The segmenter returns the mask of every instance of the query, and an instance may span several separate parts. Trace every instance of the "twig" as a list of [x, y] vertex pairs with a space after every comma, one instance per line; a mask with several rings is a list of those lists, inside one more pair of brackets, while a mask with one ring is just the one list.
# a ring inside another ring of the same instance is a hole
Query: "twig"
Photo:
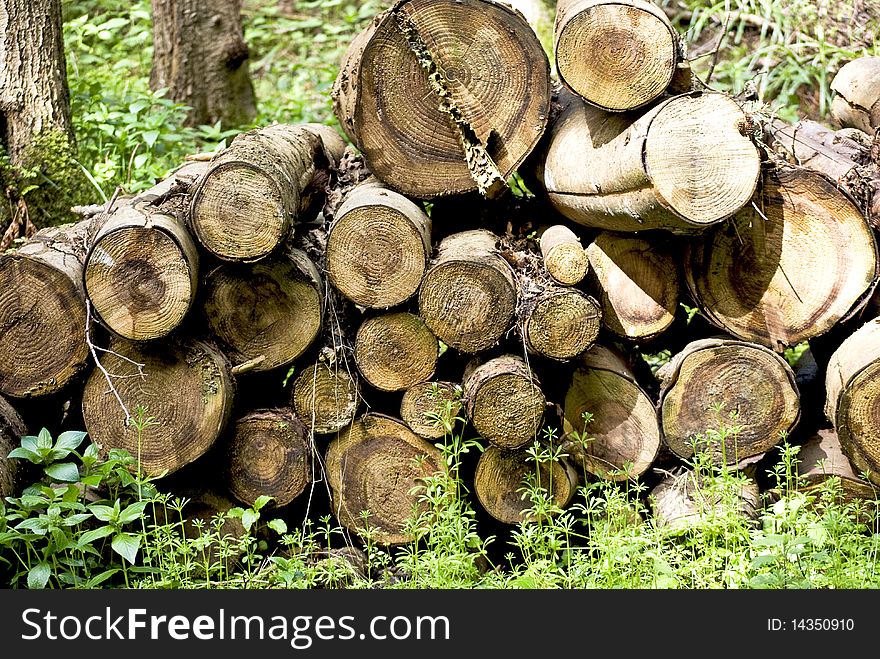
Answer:
[[713, 57], [708, 70], [705, 83], [707, 86], [710, 84], [712, 76], [718, 60], [722, 44], [727, 34], [731, 17], [730, 0], [725, 0], [725, 18], [720, 32], [718, 41], [714, 50]]
[[266, 357], [263, 354], [248, 360], [231, 368], [232, 375], [236, 376], [252, 370], [265, 361]]

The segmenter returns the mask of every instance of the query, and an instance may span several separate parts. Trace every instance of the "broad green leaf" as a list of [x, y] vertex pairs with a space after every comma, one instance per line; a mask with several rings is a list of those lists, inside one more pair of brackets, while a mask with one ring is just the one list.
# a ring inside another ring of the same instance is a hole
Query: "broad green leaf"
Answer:
[[144, 501], [131, 504], [124, 509], [119, 515], [118, 520], [121, 524], [129, 523], [141, 517], [148, 502]]
[[98, 474], [94, 474], [82, 478], [81, 481], [84, 485], [92, 486], [95, 487], [100, 485], [102, 481], [102, 477]]
[[260, 495], [256, 500], [253, 506], [254, 510], [260, 510], [272, 501], [273, 497], [265, 495]]
[[56, 449], [76, 450], [85, 438], [88, 433], [81, 431], [68, 431], [60, 434], [57, 439], [55, 446]]
[[65, 526], [75, 526], [79, 524], [92, 517], [92, 514], [83, 513], [79, 513], [81, 514], [76, 514], [69, 517], [64, 522]]
[[9, 458], [13, 458], [24, 459], [36, 464], [41, 462], [41, 457], [36, 453], [28, 448], [20, 447], [12, 450], [8, 455]]
[[81, 547], [90, 544], [96, 540], [106, 537], [114, 532], [114, 528], [108, 525], [83, 533], [78, 540], [78, 545]]
[[124, 26], [128, 24], [128, 20], [120, 17], [112, 18], [98, 26], [98, 30], [114, 30]]
[[120, 568], [113, 568], [104, 571], [88, 580], [85, 585], [85, 587], [90, 589], [95, 588], [115, 574], [120, 571]]
[[242, 524], [247, 532], [249, 531], [258, 518], [258, 515], [254, 511], [250, 510], [245, 510], [241, 517]]
[[47, 449], [51, 448], [53, 444], [51, 434], [46, 428], [42, 428], [39, 433], [37, 437], [37, 448]]
[[276, 518], [268, 522], [267, 526], [279, 534], [283, 534], [287, 533], [288, 529], [286, 522], [284, 520]]
[[115, 513], [114, 508], [105, 505], [97, 504], [93, 504], [89, 506], [89, 510], [101, 521], [108, 521], [112, 519]]
[[64, 482], [76, 482], [79, 478], [79, 471], [77, 466], [72, 463], [56, 463], [45, 468], [44, 471], [47, 475], [56, 480]]
[[141, 539], [139, 535], [127, 533], [120, 533], [114, 536], [111, 545], [113, 550], [127, 560], [131, 565], [135, 562]]
[[29, 589], [42, 589], [46, 586], [51, 575], [51, 566], [46, 562], [40, 562], [31, 568], [28, 573], [27, 584]]
[[48, 520], [41, 518], [31, 518], [25, 520], [14, 527], [17, 530], [25, 530], [30, 531], [39, 535], [45, 535], [48, 529]]
[[152, 148], [159, 136], [159, 131], [155, 130], [151, 130], [143, 132], [143, 138], [149, 148]]
[[37, 436], [23, 436], [21, 439], [21, 447], [27, 449], [35, 453], [37, 449]]

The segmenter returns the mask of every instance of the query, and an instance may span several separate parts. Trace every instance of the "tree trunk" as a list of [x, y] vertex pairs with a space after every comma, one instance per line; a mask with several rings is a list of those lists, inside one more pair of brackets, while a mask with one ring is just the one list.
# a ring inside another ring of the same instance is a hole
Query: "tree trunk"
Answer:
[[687, 245], [685, 275], [692, 297], [709, 321], [735, 337], [779, 351], [825, 333], [836, 324], [849, 318], [864, 305], [875, 287], [878, 275], [878, 258], [875, 238], [865, 218], [856, 206], [825, 177], [805, 169], [786, 167], [767, 172], [755, 204], [738, 214], [732, 222], [714, 229]]
[[86, 341], [87, 308], [83, 284], [83, 269], [90, 222], [86, 220], [74, 225], [41, 230], [19, 249], [0, 256], [0, 393], [19, 398], [42, 396], [59, 392], [86, 370], [90, 353]]
[[844, 341], [832, 355], [826, 370], [826, 398], [825, 411], [828, 418], [834, 425], [842, 450], [859, 473], [866, 473], [874, 484], [880, 485], [880, 448], [876, 440], [880, 433], [880, 317], [866, 323]]
[[797, 470], [806, 491], [818, 489], [830, 478], [839, 478], [840, 490], [844, 502], [862, 499], [868, 502], [877, 501], [879, 493], [875, 485], [859, 476], [854, 470], [852, 464], [843, 451], [836, 433], [833, 429], [822, 429], [805, 441], [801, 446], [797, 456], [798, 461]]
[[506, 188], [506, 182], [541, 138], [547, 122], [550, 97], [550, 65], [538, 39], [522, 15], [505, 4], [491, 0], [398, 0], [353, 40], [344, 58], [332, 91], [334, 111], [344, 131], [363, 154], [373, 174], [391, 188], [411, 197], [429, 198], [478, 190], [490, 198]]
[[[648, 469], [657, 457], [661, 443], [659, 424], [653, 402], [637, 382], [633, 372], [620, 355], [608, 348], [597, 344], [582, 356], [573, 375], [564, 401], [563, 433], [566, 452], [589, 473], [601, 478], [617, 481], [638, 477]], [[590, 422], [585, 424], [584, 413], [592, 415]]]
[[438, 341], [419, 316], [404, 311], [381, 314], [364, 320], [357, 331], [354, 349], [355, 361], [360, 372], [366, 381], [380, 391], [400, 391], [431, 378], [434, 374], [439, 352]]
[[488, 360], [477, 366], [475, 362], [466, 370], [463, 380], [464, 405], [467, 416], [478, 433], [493, 445], [506, 450], [522, 448], [536, 439], [544, 416], [546, 401], [539, 381], [530, 367], [519, 356], [508, 354]]
[[517, 301], [517, 290], [513, 271], [498, 250], [499, 237], [485, 230], [470, 230], [451, 235], [441, 241], [420, 286], [418, 298], [419, 313], [430, 330], [448, 346], [465, 353], [472, 354], [486, 350], [498, 343], [513, 322]]
[[62, 32], [62, 17], [61, 0], [4, 0], [0, 5], [0, 143], [5, 149], [13, 166], [19, 167], [34, 164], [31, 151], [37, 139], [51, 132], [59, 132], [70, 145], [73, 139]]
[[204, 163], [193, 163], [184, 166], [158, 185], [124, 202], [119, 202], [109, 215], [100, 216], [95, 219], [84, 269], [84, 287], [98, 320], [119, 336], [136, 341], [151, 340], [163, 337], [179, 326], [191, 307], [196, 293], [199, 273], [199, 256], [195, 242], [184, 222], [174, 213], [160, 207], [163, 197], [200, 175], [208, 166]]
[[609, 114], [564, 91], [559, 92], [562, 110], [551, 127], [546, 152], [538, 159], [537, 174], [552, 205], [565, 217], [584, 226], [615, 231], [634, 232], [653, 228], [691, 234], [732, 216], [752, 199], [760, 171], [760, 156], [753, 142], [744, 135], [747, 117], [734, 100], [723, 94], [712, 92], [684, 94], [663, 101], [634, 121], [629, 114]]
[[589, 266], [589, 262], [586, 252], [577, 235], [570, 229], [564, 225], [554, 225], [545, 229], [541, 234], [539, 243], [546, 271], [558, 284], [566, 286], [574, 286], [581, 282], [587, 274]]
[[673, 79], [682, 50], [679, 36], [662, 9], [645, 0], [558, 0], [555, 26], [555, 61], [560, 81], [589, 103], [609, 111], [628, 111], [647, 105], [664, 93]]
[[708, 453], [715, 464], [734, 465], [746, 459], [763, 454], [778, 444], [793, 430], [800, 417], [799, 392], [792, 369], [782, 357], [765, 347], [729, 339], [708, 339], [691, 342], [656, 373], [662, 384], [658, 405], [661, 429], [666, 446], [679, 457], [689, 461], [695, 450]]
[[578, 482], [577, 472], [563, 459], [537, 465], [525, 450], [507, 451], [491, 445], [483, 452], [478, 460], [473, 481], [474, 492], [481, 506], [495, 519], [506, 524], [528, 523], [546, 520], [546, 515], [537, 516], [529, 512], [535, 504], [522, 489], [530, 486], [529, 479], [533, 479], [533, 484], [546, 490], [553, 504], [561, 509], [566, 508], [574, 497]]
[[220, 123], [225, 129], [250, 123], [256, 115], [256, 104], [253, 87], [249, 75], [249, 49], [244, 39], [240, 12], [242, 0], [152, 0], [153, 61], [150, 76], [150, 89], [168, 88], [168, 97], [191, 108], [186, 123], [191, 126]]
[[322, 327], [323, 302], [321, 280], [317, 268], [302, 250], [290, 249], [284, 253], [250, 264], [225, 264], [218, 266], [205, 276], [203, 312], [208, 329], [235, 365], [262, 358], [252, 369], [258, 373], [290, 364], [307, 350], [319, 335]]
[[716, 517], [727, 515], [731, 505], [735, 505], [736, 512], [749, 520], [757, 520], [760, 509], [760, 491], [757, 483], [749, 479], [734, 490], [727, 492], [719, 492], [716, 488], [710, 489], [699, 474], [689, 469], [679, 474], [668, 477], [651, 490], [650, 496], [655, 523], [658, 527], [674, 531], [681, 531], [711, 523]]
[[329, 444], [325, 456], [327, 478], [331, 489], [333, 511], [340, 523], [350, 530], [362, 536], [369, 534], [373, 542], [387, 546], [405, 544], [413, 540], [405, 528], [406, 521], [411, 519], [414, 513], [425, 512], [427, 504], [420, 499], [420, 492], [415, 490], [425, 488], [423, 479], [442, 471], [445, 467], [439, 450], [426, 440], [417, 436], [397, 419], [372, 413], [362, 416], [347, 429], [340, 432]]
[[[82, 406], [86, 430], [105, 456], [113, 448], [123, 449], [139, 459], [144, 474], [157, 477], [173, 473], [203, 455], [215, 442], [225, 428], [231, 412], [235, 385], [229, 363], [223, 355], [208, 344], [190, 339], [143, 343], [135, 343], [117, 339], [110, 343], [111, 352], [101, 355], [101, 364], [111, 376], [112, 389], [102, 371], [94, 368], [85, 385]], [[153, 421], [140, 431], [135, 424], [129, 424], [116, 394], [133, 417], [137, 418], [136, 409], [141, 406]]]
[[832, 116], [839, 126], [856, 128], [868, 134], [873, 134], [875, 129], [880, 127], [880, 56], [865, 57], [852, 60], [842, 66], [831, 82], [831, 90], [835, 93], [831, 109]]
[[17, 496], [21, 485], [20, 480], [20, 461], [16, 459], [8, 459], [8, 454], [20, 445], [20, 438], [27, 434], [27, 427], [18, 413], [7, 401], [0, 397], [0, 498]]
[[349, 368], [338, 360], [332, 362], [320, 361], [305, 366], [294, 382], [291, 394], [291, 403], [300, 419], [316, 434], [330, 434], [341, 430], [353, 421], [360, 403], [360, 383], [353, 364]]
[[680, 290], [678, 265], [670, 250], [657, 238], [652, 241], [627, 235], [604, 232], [596, 237], [586, 250], [591, 268], [591, 281], [600, 295], [603, 323], [608, 330], [621, 337], [640, 342], [646, 342], [660, 335], [672, 325], [679, 305]]
[[318, 215], [329, 170], [339, 163], [345, 147], [343, 140], [331, 127], [317, 124], [277, 124], [239, 134], [228, 147], [211, 159], [211, 166], [196, 185], [190, 200], [189, 221], [195, 235], [204, 248], [219, 258], [231, 261], [253, 261], [266, 257], [289, 238], [296, 223], [313, 219]]
[[444, 422], [449, 422], [453, 427], [461, 410], [461, 386], [455, 383], [446, 381], [426, 381], [411, 386], [404, 393], [401, 400], [400, 416], [410, 429], [418, 435], [427, 439], [438, 439], [445, 436]]
[[326, 249], [326, 267], [329, 280], [346, 298], [363, 307], [385, 309], [401, 304], [416, 293], [426, 270], [431, 253], [431, 221], [422, 208], [403, 196], [382, 186], [373, 178], [349, 191], [336, 213], [335, 219], [329, 230]]
[[311, 448], [308, 437], [308, 428], [290, 409], [277, 408], [251, 411], [238, 419], [232, 424], [227, 446], [228, 457], [227, 474], [227, 483], [230, 493], [247, 506], [253, 506], [260, 496], [272, 497], [272, 507], [283, 507], [290, 503], [303, 492], [312, 479], [311, 468]]

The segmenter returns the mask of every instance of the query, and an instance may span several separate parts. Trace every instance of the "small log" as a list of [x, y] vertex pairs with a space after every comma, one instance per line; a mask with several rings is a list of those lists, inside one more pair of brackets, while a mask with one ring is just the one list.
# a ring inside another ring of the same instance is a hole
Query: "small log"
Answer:
[[416, 293], [426, 270], [431, 253], [431, 220], [421, 208], [405, 197], [384, 187], [372, 178], [349, 191], [336, 213], [336, 218], [330, 227], [326, 248], [326, 269], [329, 281], [344, 296], [356, 304], [368, 308], [386, 309], [403, 303]]
[[423, 199], [478, 190], [488, 196], [497, 196], [543, 135], [549, 113], [550, 95], [550, 66], [540, 42], [522, 14], [503, 3], [492, 0], [397, 0], [350, 43], [331, 93], [335, 116], [354, 145], [363, 153], [372, 173], [389, 187], [405, 195]]
[[519, 330], [528, 351], [559, 361], [567, 361], [576, 357], [592, 346], [598, 337], [602, 324], [602, 313], [597, 300], [574, 288], [552, 286], [540, 292], [533, 291], [523, 296], [523, 301], [517, 313]]
[[420, 286], [418, 297], [419, 314], [436, 337], [448, 346], [464, 353], [473, 354], [489, 349], [497, 343], [512, 325], [517, 304], [517, 289], [513, 271], [498, 250], [499, 237], [489, 231], [477, 229], [456, 233], [442, 240]]
[[559, 96], [562, 109], [549, 131], [546, 151], [537, 158], [537, 176], [551, 204], [565, 217], [586, 227], [625, 232], [658, 229], [691, 234], [733, 216], [752, 199], [760, 174], [760, 155], [753, 141], [745, 135], [748, 117], [736, 102], [725, 94], [709, 91], [677, 95], [659, 103], [635, 120], [628, 114], [609, 114], [562, 90]]
[[[225, 428], [231, 413], [235, 383], [228, 360], [209, 344], [191, 339], [169, 339], [159, 342], [135, 343], [120, 339], [110, 341], [110, 352], [100, 355], [101, 364], [111, 376], [112, 388], [101, 369], [93, 369], [85, 384], [82, 405], [85, 428], [104, 456], [113, 448], [124, 449], [137, 458], [143, 474], [158, 477], [170, 474], [200, 457], [213, 445]], [[135, 417], [139, 405], [153, 421], [139, 431], [135, 423], [127, 423], [126, 412]]]
[[321, 277], [315, 265], [303, 251], [292, 248], [252, 264], [221, 264], [205, 275], [203, 314], [208, 330], [219, 342], [234, 364], [250, 361], [262, 355], [266, 358], [251, 369], [256, 372], [271, 370], [291, 363], [306, 351], [321, 333], [323, 306]]
[[20, 485], [20, 476], [23, 470], [20, 466], [20, 460], [7, 458], [10, 452], [19, 446], [21, 437], [27, 434], [27, 428], [24, 421], [18, 413], [4, 398], [0, 396], [0, 498], [17, 496]]
[[399, 420], [371, 412], [362, 416], [349, 427], [339, 432], [326, 448], [325, 463], [328, 482], [331, 489], [333, 511], [341, 525], [363, 537], [368, 535], [372, 541], [385, 546], [405, 544], [413, 540], [405, 528], [407, 520], [426, 510], [427, 503], [421, 499], [417, 488], [425, 485], [424, 479], [442, 471], [445, 467], [440, 451], [429, 442], [417, 436]]
[[672, 325], [678, 308], [680, 296], [679, 270], [671, 252], [658, 240], [651, 241], [630, 235], [601, 232], [586, 249], [591, 268], [591, 280], [601, 299], [603, 324], [608, 330], [621, 337], [635, 341], [646, 342], [660, 335]]
[[414, 433], [427, 439], [438, 439], [444, 437], [445, 433], [443, 422], [447, 421], [454, 426], [461, 411], [461, 385], [446, 381], [425, 381], [406, 388], [401, 400], [400, 417]]
[[588, 102], [608, 111], [628, 111], [647, 105], [664, 93], [672, 81], [682, 50], [680, 37], [662, 9], [647, 0], [558, 0], [555, 24], [555, 62], [560, 81]]
[[540, 248], [546, 270], [557, 283], [566, 286], [574, 286], [581, 282], [587, 274], [589, 266], [589, 261], [585, 250], [576, 234], [570, 229], [564, 225], [554, 225], [545, 229], [540, 235]]
[[466, 370], [463, 381], [464, 407], [468, 418], [478, 433], [490, 443], [503, 449], [511, 450], [523, 447], [536, 439], [542, 422], [546, 405], [546, 400], [537, 377], [523, 359], [515, 355], [508, 354], [490, 359], [479, 365], [474, 361]]
[[865, 56], [849, 61], [840, 68], [832, 80], [830, 87], [834, 94], [831, 110], [832, 116], [839, 126], [856, 128], [868, 134], [873, 134], [875, 129], [880, 127], [880, 56]]
[[311, 467], [311, 449], [308, 437], [309, 430], [291, 409], [277, 408], [251, 411], [233, 422], [226, 449], [228, 453], [227, 484], [229, 490], [240, 502], [252, 507], [260, 496], [272, 496], [271, 506], [284, 507], [298, 497], [312, 480]]
[[[693, 457], [695, 449], [707, 452], [715, 464], [735, 465], [748, 458], [761, 455], [780, 443], [795, 427], [800, 417], [800, 398], [793, 370], [779, 354], [759, 345], [728, 339], [707, 339], [691, 342], [656, 373], [662, 384], [657, 407], [660, 415], [660, 424], [665, 444], [674, 454], [686, 460]], [[715, 432], [725, 435], [722, 442]]]
[[844, 502], [859, 499], [875, 502], [880, 495], [875, 485], [856, 474], [850, 461], [843, 452], [837, 435], [833, 429], [822, 429], [805, 441], [801, 446], [797, 456], [798, 462], [797, 467], [798, 475], [803, 482], [805, 491], [814, 490], [822, 486], [824, 482], [831, 478], [838, 478]]
[[90, 222], [86, 220], [76, 224], [42, 229], [19, 248], [0, 255], [0, 393], [16, 398], [42, 397], [60, 392], [87, 370], [89, 356], [86, 333], [88, 312], [82, 277]]
[[163, 337], [178, 327], [192, 306], [198, 284], [199, 256], [195, 242], [184, 222], [173, 214], [154, 206], [181, 178], [201, 176], [207, 168], [207, 163], [189, 163], [159, 184], [127, 201], [119, 202], [111, 213], [100, 216], [95, 220], [83, 274], [85, 291], [94, 308], [97, 320], [122, 338], [138, 341], [151, 340]]
[[220, 259], [232, 261], [254, 261], [267, 256], [288, 239], [296, 223], [309, 220], [318, 214], [318, 203], [330, 169], [340, 162], [345, 146], [343, 139], [330, 127], [318, 124], [277, 124], [239, 134], [228, 147], [212, 158], [209, 169], [198, 181], [190, 199], [188, 220], [195, 236], [206, 250]]
[[850, 199], [823, 176], [805, 169], [782, 167], [765, 173], [760, 196], [731, 222], [713, 229], [686, 245], [685, 275], [692, 297], [708, 320], [734, 337], [779, 351], [823, 334], [840, 322], [844, 322], [865, 305], [877, 283], [878, 258], [876, 241], [868, 223]]
[[356, 335], [354, 348], [355, 362], [363, 378], [379, 391], [400, 391], [431, 378], [434, 374], [439, 352], [438, 341], [419, 316], [408, 312], [391, 312], [369, 318], [361, 323]]
[[[633, 371], [621, 355], [609, 348], [596, 344], [579, 358], [564, 400], [563, 413], [563, 444], [571, 459], [587, 472], [600, 478], [619, 481], [638, 477], [648, 470], [659, 454], [661, 439], [659, 425], [653, 402], [637, 381]], [[587, 427], [584, 422], [584, 413], [592, 414], [592, 420]]]
[[564, 509], [569, 505], [575, 494], [578, 482], [577, 472], [563, 459], [537, 465], [524, 450], [506, 451], [490, 445], [480, 456], [473, 479], [474, 492], [481, 506], [495, 519], [505, 524], [528, 523], [545, 520], [547, 516], [537, 516], [530, 512], [534, 505], [524, 490], [529, 484], [528, 478], [534, 479], [534, 484], [546, 490], [555, 506]]
[[328, 434], [338, 432], [354, 420], [360, 401], [360, 383], [353, 364], [351, 370], [337, 360], [331, 362], [320, 360], [306, 366], [299, 374], [294, 381], [291, 394], [291, 404], [299, 418], [316, 434]]
[[760, 509], [760, 491], [757, 483], [750, 479], [746, 479], [737, 491], [722, 493], [715, 488], [710, 490], [699, 474], [690, 470], [686, 470], [679, 474], [667, 477], [651, 490], [649, 497], [656, 526], [672, 531], [683, 531], [711, 523], [714, 518], [728, 514], [733, 505], [736, 513], [750, 520], [757, 520]]

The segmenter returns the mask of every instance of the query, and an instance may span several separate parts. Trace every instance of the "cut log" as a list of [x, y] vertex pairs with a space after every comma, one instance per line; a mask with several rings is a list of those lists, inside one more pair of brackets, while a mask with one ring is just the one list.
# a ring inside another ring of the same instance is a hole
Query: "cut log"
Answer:
[[371, 180], [352, 189], [336, 212], [336, 218], [330, 228], [326, 249], [326, 270], [330, 283], [347, 298], [362, 307], [386, 309], [401, 304], [416, 293], [426, 270], [431, 253], [431, 220], [420, 207], [405, 197]]
[[317, 268], [302, 250], [289, 249], [284, 252], [252, 264], [222, 264], [207, 274], [204, 283], [204, 302], [203, 311], [209, 331], [218, 341], [235, 365], [264, 357], [252, 370], [265, 371], [288, 365], [305, 352], [321, 332], [323, 307], [321, 280]]
[[578, 482], [577, 472], [563, 459], [548, 464], [543, 462], [537, 466], [525, 450], [506, 451], [490, 445], [481, 455], [477, 463], [473, 484], [474, 491], [481, 506], [495, 519], [506, 524], [527, 523], [546, 520], [547, 515], [535, 515], [533, 511], [535, 503], [529, 500], [527, 488], [530, 483], [546, 490], [553, 504], [561, 509], [566, 508], [574, 497]]
[[400, 417], [416, 435], [429, 439], [440, 439], [446, 434], [444, 422], [454, 426], [461, 411], [461, 401], [462, 395], [461, 386], [455, 383], [446, 381], [425, 381], [409, 387], [402, 396], [400, 410]]
[[732, 511], [750, 520], [757, 520], [760, 508], [760, 490], [756, 482], [747, 478], [738, 486], [732, 484], [728, 491], [719, 491], [717, 486], [710, 488], [704, 478], [692, 470], [686, 470], [681, 473], [667, 478], [653, 488], [649, 496], [656, 526], [672, 531], [683, 531], [709, 524], [719, 517], [725, 517]]
[[192, 163], [184, 166], [160, 184], [129, 200], [118, 203], [111, 213], [96, 218], [84, 267], [84, 287], [98, 320], [117, 335], [135, 341], [151, 340], [163, 337], [179, 326], [191, 307], [198, 285], [199, 257], [195, 242], [184, 222], [175, 215], [156, 208], [154, 203], [171, 190], [176, 181], [201, 175], [207, 168], [207, 163]]
[[880, 446], [877, 441], [880, 431], [880, 318], [875, 318], [865, 324], [843, 341], [831, 357], [826, 370], [826, 395], [825, 414], [835, 427], [842, 450], [857, 472], [866, 474], [874, 484], [880, 485]]
[[540, 248], [546, 270], [557, 283], [566, 286], [574, 286], [581, 282], [588, 272], [589, 262], [586, 252], [577, 235], [570, 229], [563, 225], [553, 225], [544, 230], [540, 237]]
[[656, 373], [662, 384], [658, 405], [663, 441], [673, 453], [686, 460], [693, 458], [694, 450], [707, 453], [715, 464], [734, 465], [748, 458], [761, 455], [780, 443], [794, 428], [800, 419], [800, 400], [794, 372], [780, 355], [762, 346], [730, 339], [707, 339], [691, 342]]
[[464, 407], [468, 418], [478, 433], [490, 443], [502, 449], [511, 450], [523, 447], [536, 439], [543, 419], [546, 403], [538, 378], [522, 358], [509, 354], [490, 359], [481, 364], [473, 363], [466, 369], [463, 380]]
[[[653, 402], [638, 383], [632, 370], [621, 355], [604, 346], [596, 344], [579, 359], [564, 400], [563, 415], [563, 445], [573, 461], [587, 472], [600, 478], [619, 481], [638, 477], [648, 469], [657, 457], [661, 444], [659, 425]], [[585, 412], [593, 416], [588, 426], [584, 421]]]
[[755, 191], [760, 171], [760, 154], [751, 139], [744, 134], [748, 116], [731, 97], [715, 92], [682, 94], [663, 101], [634, 121], [629, 114], [609, 114], [564, 91], [559, 92], [562, 109], [550, 130], [547, 151], [537, 159], [537, 173], [550, 202], [564, 217], [585, 226], [615, 231], [632, 232], [650, 229], [664, 229], [681, 233], [694, 233], [732, 216], [750, 201]]
[[837, 435], [833, 429], [822, 429], [802, 444], [797, 456], [798, 462], [797, 469], [799, 478], [803, 480], [804, 488], [808, 491], [817, 489], [830, 478], [839, 478], [840, 490], [844, 501], [860, 499], [868, 501], [876, 501], [880, 493], [875, 485], [856, 474], [850, 461], [843, 452]]
[[[230, 417], [235, 386], [229, 362], [219, 351], [206, 343], [190, 339], [168, 339], [158, 342], [135, 343], [116, 338], [109, 344], [111, 352], [101, 355], [101, 364], [111, 376], [112, 390], [102, 370], [93, 369], [85, 385], [82, 403], [84, 426], [104, 457], [114, 448], [124, 449], [137, 459], [143, 474], [157, 477], [170, 474], [200, 457], [212, 446], [223, 431]], [[152, 421], [139, 431], [136, 424], [126, 423], [126, 411], [135, 416], [139, 406]]]
[[598, 337], [602, 324], [602, 314], [598, 301], [575, 288], [551, 286], [542, 290], [538, 289], [523, 295], [520, 308], [517, 313], [519, 330], [528, 351], [559, 361], [567, 361], [576, 357], [592, 346]]
[[335, 115], [346, 134], [364, 155], [373, 175], [401, 194], [423, 199], [478, 190], [489, 197], [498, 194], [541, 138], [546, 127], [550, 102], [550, 66], [539, 40], [523, 16], [505, 4], [491, 0], [397, 0], [354, 39], [346, 53], [332, 91]]
[[405, 528], [407, 521], [426, 509], [427, 503], [421, 499], [419, 489], [425, 486], [424, 479], [445, 469], [440, 451], [426, 440], [417, 436], [399, 420], [379, 414], [369, 413], [359, 418], [348, 428], [341, 431], [328, 445], [325, 456], [326, 473], [331, 490], [333, 511], [340, 523], [351, 531], [363, 536], [369, 535], [372, 541], [387, 546], [405, 544], [413, 540]]
[[318, 124], [277, 124], [239, 134], [229, 146], [214, 157], [208, 170], [197, 183], [190, 200], [188, 218], [195, 236], [207, 251], [219, 258], [231, 261], [254, 261], [267, 256], [289, 238], [295, 224], [316, 216], [328, 170], [340, 162], [345, 146], [344, 141], [331, 127]]
[[836, 324], [849, 318], [864, 305], [876, 285], [878, 270], [877, 246], [870, 226], [851, 200], [824, 177], [808, 170], [784, 167], [766, 172], [760, 196], [730, 223], [716, 228], [687, 245], [685, 275], [692, 297], [708, 320], [735, 337], [779, 351], [825, 333]]
[[86, 220], [74, 225], [43, 229], [37, 233], [20, 248], [0, 256], [0, 393], [16, 398], [27, 398], [58, 393], [87, 370], [89, 354], [86, 338], [87, 309], [82, 277], [90, 221]]
[[24, 421], [18, 413], [4, 398], [0, 396], [0, 498], [17, 496], [20, 484], [20, 475], [23, 470], [19, 466], [21, 461], [14, 458], [10, 459], [7, 457], [12, 450], [19, 447], [21, 437], [27, 434], [27, 428]]
[[228, 454], [227, 483], [229, 491], [241, 502], [252, 507], [260, 496], [272, 497], [271, 505], [277, 507], [286, 506], [302, 493], [311, 481], [311, 451], [308, 428], [289, 408], [275, 408], [252, 411], [239, 418], [232, 425], [227, 447]]
[[835, 121], [842, 127], [856, 128], [872, 135], [875, 129], [880, 127], [880, 56], [866, 56], [852, 60], [841, 67], [831, 81], [831, 89], [835, 94], [832, 102], [831, 113]]
[[512, 269], [498, 251], [498, 236], [486, 230], [470, 230], [454, 234], [442, 240], [420, 286], [418, 297], [419, 314], [436, 337], [448, 346], [464, 353], [473, 354], [486, 350], [495, 345], [512, 325], [517, 304], [517, 289]]
[[354, 420], [360, 401], [360, 387], [358, 375], [338, 361], [329, 362], [321, 360], [305, 367], [295, 379], [291, 394], [291, 403], [297, 415], [315, 434], [330, 434], [339, 431]]
[[651, 241], [629, 235], [601, 232], [587, 248], [591, 271], [591, 280], [601, 299], [603, 325], [614, 334], [633, 341], [645, 342], [657, 337], [670, 327], [674, 321], [680, 297], [679, 270], [671, 252], [656, 239]]
[[366, 381], [381, 391], [400, 391], [433, 377], [439, 353], [438, 341], [419, 316], [408, 312], [393, 312], [372, 317], [362, 322], [357, 332], [354, 349], [355, 359], [359, 371]]
[[555, 27], [555, 62], [560, 81], [588, 102], [609, 111], [628, 111], [647, 105], [664, 93], [672, 81], [682, 50], [679, 36], [662, 9], [647, 0], [558, 0]]

